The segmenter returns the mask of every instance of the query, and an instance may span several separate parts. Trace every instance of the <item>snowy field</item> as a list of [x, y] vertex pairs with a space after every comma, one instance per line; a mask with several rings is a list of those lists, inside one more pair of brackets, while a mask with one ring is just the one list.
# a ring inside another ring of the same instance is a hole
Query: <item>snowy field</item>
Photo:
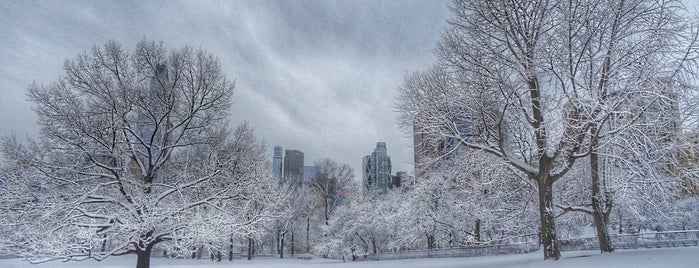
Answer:
[[[514, 267], [564, 267], [568, 268], [587, 267], [601, 268], [606, 267], [637, 268], [660, 267], [699, 267], [699, 247], [690, 247], [686, 248], [670, 248], [627, 250], [620, 250], [612, 254], [600, 254], [596, 251], [586, 251], [564, 252], [561, 261], [543, 261], [541, 251], [527, 254], [464, 258], [422, 259], [361, 262], [346, 262], [318, 259], [309, 261], [292, 259], [259, 258], [252, 261], [242, 260], [215, 262], [204, 260], [179, 260], [154, 258], [150, 267], [159, 268], [199, 268], [220, 267], [253, 268], [312, 267], [335, 267], [342, 268], [365, 267], [390, 268], [397, 267], [405, 268], [412, 267], [448, 268], [477, 267], [505, 268]], [[35, 265], [18, 260], [0, 260], [0, 268], [81, 268], [92, 267], [125, 268], [135, 267], [135, 257], [123, 256], [108, 259], [100, 263], [92, 261], [66, 263], [62, 262], [53, 262]]]

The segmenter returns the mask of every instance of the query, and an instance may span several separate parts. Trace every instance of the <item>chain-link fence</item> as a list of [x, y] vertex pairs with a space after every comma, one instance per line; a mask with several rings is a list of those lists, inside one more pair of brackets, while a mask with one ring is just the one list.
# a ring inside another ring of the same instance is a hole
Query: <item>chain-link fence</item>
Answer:
[[[450, 248], [442, 248], [427, 250], [403, 250], [379, 253], [377, 254], [367, 254], [356, 256], [356, 261], [375, 260], [385, 260], [431, 258], [470, 257], [528, 253], [539, 249], [539, 244], [537, 240], [537, 235], [528, 235], [519, 238], [513, 243], [502, 243], [475, 245], [466, 247]], [[699, 246], [699, 230], [681, 230], [679, 231], [670, 231], [615, 235], [611, 235], [613, 246], [618, 249], [676, 247]], [[597, 237], [587, 237], [571, 239], [560, 239], [561, 251], [590, 250], [599, 250], [599, 243]], [[328, 256], [334, 259], [343, 259], [342, 255]], [[351, 256], [345, 256], [347, 260], [351, 260]]]
[[[699, 246], [699, 230], [680, 230], [678, 231], [673, 231], [655, 232], [628, 234], [612, 235], [611, 237], [613, 246], [618, 249], [654, 248], [667, 247], [676, 247]], [[599, 244], [597, 236], [571, 239], [564, 239], [560, 241], [562, 251], [585, 250], [592, 250], [599, 249]]]

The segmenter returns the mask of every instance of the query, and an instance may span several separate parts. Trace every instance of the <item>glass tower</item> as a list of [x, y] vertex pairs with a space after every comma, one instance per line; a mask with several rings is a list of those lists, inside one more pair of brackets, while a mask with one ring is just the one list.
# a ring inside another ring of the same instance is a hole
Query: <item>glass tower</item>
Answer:
[[363, 181], [365, 189], [378, 189], [383, 192], [387, 190], [391, 184], [391, 169], [392, 167], [390, 157], [387, 153], [386, 142], [377, 142], [376, 147], [370, 156], [369, 154], [363, 158]]

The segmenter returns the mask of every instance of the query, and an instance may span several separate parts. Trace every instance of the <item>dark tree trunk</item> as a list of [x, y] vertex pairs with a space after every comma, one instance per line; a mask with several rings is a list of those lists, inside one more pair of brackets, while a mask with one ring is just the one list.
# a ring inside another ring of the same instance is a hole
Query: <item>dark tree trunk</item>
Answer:
[[556, 179], [550, 176], [550, 171], [553, 170], [555, 159], [547, 155], [548, 141], [549, 139], [545, 122], [544, 112], [541, 100], [541, 90], [536, 72], [532, 66], [535, 66], [534, 61], [533, 50], [527, 49], [526, 56], [527, 60], [523, 67], [525, 67], [531, 103], [532, 115], [533, 119], [531, 123], [536, 139], [536, 148], [539, 166], [537, 174], [530, 174], [530, 178], [537, 182], [539, 194], [540, 230], [540, 241], [543, 247], [545, 260], [558, 260], [560, 257], [560, 247], [555, 228], [555, 218], [553, 204], [552, 184]]
[[375, 237], [371, 237], [372, 250], [373, 254], [377, 254], [377, 247]]
[[[593, 215], [594, 223], [595, 223], [598, 240], [601, 252], [605, 253], [605, 252], [609, 253], [614, 251], [614, 249], [608, 227], [608, 221], [603, 213], [599, 211], [594, 211]], [[599, 205], [593, 201], [593, 206]]]
[[543, 178], [539, 178], [538, 182], [539, 188], [540, 231], [540, 241], [544, 250], [544, 260], [558, 260], [560, 257], [560, 247], [556, 232], [555, 223], [555, 218], [553, 204], [552, 185]]
[[436, 247], [436, 240], [434, 234], [426, 234], [428, 249], [435, 249]]
[[280, 258], [283, 259], [284, 257], [284, 241], [285, 233], [287, 232], [282, 232], [281, 237], [280, 235], [279, 250]]
[[481, 242], [481, 220], [479, 219], [477, 219], [475, 223], [475, 226], [474, 237], [476, 241], [477, 242]]
[[252, 249], [253, 245], [252, 238], [248, 238], [247, 241], [248, 239], [247, 258], [248, 260], [252, 260], [253, 251]]
[[295, 245], [294, 232], [292, 229], [291, 238], [291, 256], [293, 257], [295, 254]]
[[310, 253], [310, 241], [309, 237], [310, 229], [310, 216], [309, 214], [307, 218], [306, 235], [306, 252], [309, 253]]
[[149, 268], [150, 266], [150, 258], [152, 246], [148, 246], [143, 250], [137, 250], [137, 268]]
[[[601, 191], [601, 181], [599, 171], [599, 158], [597, 153], [593, 152], [590, 156], [592, 202], [593, 218], [596, 229], [600, 250], [602, 252], [613, 252], [614, 250], [609, 232], [608, 224], [609, 220], [609, 211], [611, 211], [611, 198]], [[596, 148], [598, 140], [595, 136], [591, 141], [593, 148]], [[593, 127], [593, 131], [597, 130]]]
[[324, 202], [325, 225], [329, 225], [329, 206], [327, 198], [326, 198]]
[[277, 230], [277, 236], [275, 242], [275, 246], [277, 254], [280, 254], [280, 247], [281, 249], [279, 242], [281, 239], [281, 230]]
[[103, 235], [103, 239], [104, 239], [101, 244], [101, 252], [105, 252], [106, 250], [106, 245], [107, 241], [106, 239], [106, 235], [107, 234]]

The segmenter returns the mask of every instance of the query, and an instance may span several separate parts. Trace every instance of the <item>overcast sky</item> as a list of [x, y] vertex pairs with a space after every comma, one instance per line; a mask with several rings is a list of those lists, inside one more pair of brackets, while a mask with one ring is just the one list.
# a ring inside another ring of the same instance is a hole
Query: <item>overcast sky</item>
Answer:
[[258, 136], [266, 140], [270, 150], [275, 145], [304, 151], [306, 166], [324, 156], [353, 166], [356, 177], [361, 177], [360, 168], [362, 156], [371, 152], [377, 141], [386, 141], [394, 172], [402, 170], [412, 172], [412, 139], [397, 127], [394, 98], [406, 72], [424, 69], [436, 59], [432, 52], [449, 15], [446, 1], [381, 1], [377, 0], [357, 1], [221, 1], [22, 1], [0, 0], [0, 135], [37, 136], [38, 128], [30, 103], [26, 101], [26, 89], [30, 83], [49, 84], [63, 74], [63, 61], [111, 39], [118, 40], [126, 50], [132, 50], [138, 41], [144, 38], [163, 42], [167, 47], [176, 48], [188, 45], [210, 51], [221, 61], [224, 73], [237, 81], [231, 118], [235, 124], [248, 120], [256, 129]]

